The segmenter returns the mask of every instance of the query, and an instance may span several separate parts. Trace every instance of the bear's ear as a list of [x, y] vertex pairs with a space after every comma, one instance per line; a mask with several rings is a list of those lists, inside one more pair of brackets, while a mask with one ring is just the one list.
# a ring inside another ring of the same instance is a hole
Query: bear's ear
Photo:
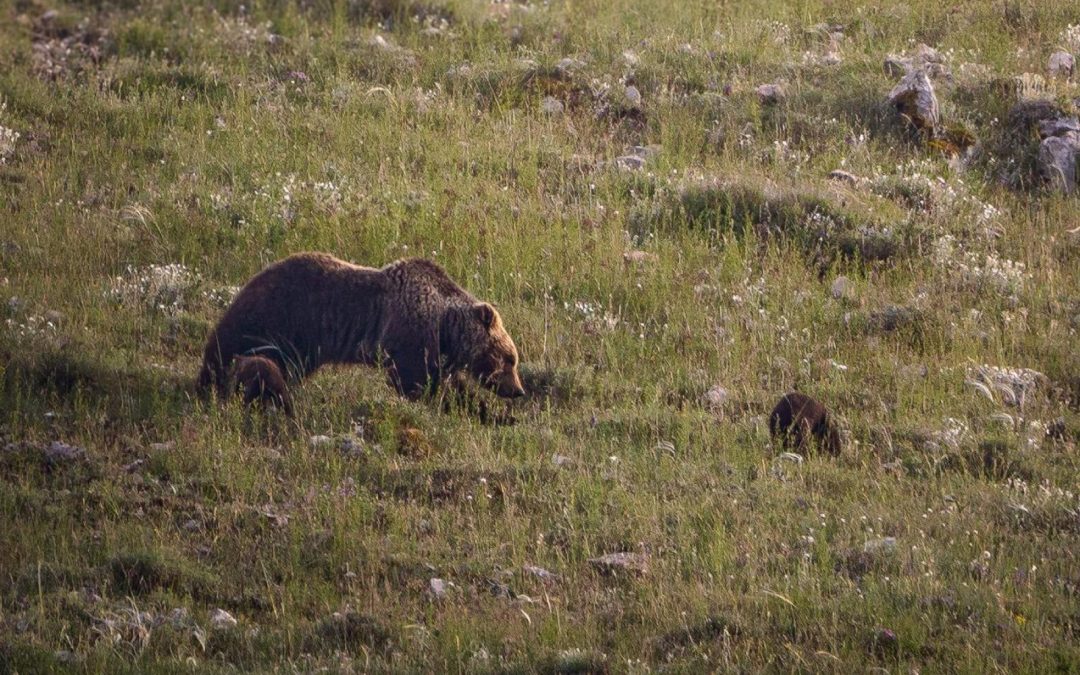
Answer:
[[490, 329], [494, 323], [496, 316], [495, 310], [489, 303], [477, 303], [472, 307], [473, 314], [486, 328]]

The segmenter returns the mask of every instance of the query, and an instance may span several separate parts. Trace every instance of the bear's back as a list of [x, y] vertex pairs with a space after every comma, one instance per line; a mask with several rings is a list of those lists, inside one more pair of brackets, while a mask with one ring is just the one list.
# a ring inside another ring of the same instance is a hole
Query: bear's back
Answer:
[[402, 294], [403, 299], [424, 299], [429, 302], [434, 301], [442, 301], [448, 304], [476, 303], [475, 298], [452, 280], [438, 264], [426, 259], [414, 258], [395, 261], [378, 270], [386, 278], [388, 291]]

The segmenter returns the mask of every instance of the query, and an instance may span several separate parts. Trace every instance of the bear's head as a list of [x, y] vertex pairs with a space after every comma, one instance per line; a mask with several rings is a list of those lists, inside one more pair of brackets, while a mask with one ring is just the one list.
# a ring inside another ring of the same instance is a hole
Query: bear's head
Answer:
[[517, 370], [518, 356], [515, 344], [505, 329], [497, 311], [489, 303], [477, 302], [461, 309], [453, 339], [453, 349], [459, 356], [457, 360], [461, 367], [468, 370], [481, 384], [490, 388], [500, 397], [513, 398], [523, 396], [525, 391]]

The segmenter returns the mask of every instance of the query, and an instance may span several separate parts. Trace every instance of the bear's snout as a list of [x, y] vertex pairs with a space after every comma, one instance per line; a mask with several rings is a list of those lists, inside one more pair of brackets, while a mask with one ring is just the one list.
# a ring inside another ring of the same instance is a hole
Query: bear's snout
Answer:
[[522, 384], [516, 372], [509, 372], [500, 381], [496, 389], [497, 396], [506, 398], [518, 398], [523, 397], [526, 393]]

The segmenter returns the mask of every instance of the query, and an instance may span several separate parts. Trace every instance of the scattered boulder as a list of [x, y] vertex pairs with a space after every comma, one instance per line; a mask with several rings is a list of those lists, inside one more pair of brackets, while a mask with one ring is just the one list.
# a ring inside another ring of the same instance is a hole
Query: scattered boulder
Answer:
[[934, 133], [940, 125], [940, 113], [938, 101], [928, 75], [925, 71], [917, 69], [908, 73], [893, 89], [888, 96], [889, 103], [895, 107], [906, 119], [918, 129]]
[[1076, 117], [1059, 116], [1038, 121], [1038, 132], [1041, 139], [1038, 155], [1038, 167], [1041, 175], [1056, 189], [1068, 194], [1076, 190], [1078, 183], [1077, 163], [1080, 158], [1080, 120]]
[[429, 581], [429, 592], [432, 597], [437, 600], [440, 600], [446, 597], [448, 586], [447, 582], [440, 578], [431, 578]]
[[45, 448], [43, 453], [46, 464], [52, 466], [67, 463], [82, 458], [86, 454], [84, 449], [79, 447], [68, 444], [61, 441], [53, 441]]
[[947, 78], [951, 77], [951, 73], [945, 63], [944, 57], [935, 49], [925, 44], [919, 44], [908, 57], [891, 54], [886, 57], [883, 66], [885, 73], [893, 77], [902, 77], [917, 71], [923, 72], [929, 77], [934, 79]]
[[993, 400], [995, 392], [1000, 396], [1003, 403], [1009, 406], [1023, 408], [1030, 397], [1040, 390], [1046, 391], [1049, 387], [1049, 378], [1041, 372], [1027, 368], [1012, 368], [982, 365], [970, 370], [966, 383]]
[[783, 101], [786, 97], [786, 92], [784, 86], [780, 84], [764, 84], [757, 87], [755, 90], [762, 105], [775, 105]]
[[624, 262], [631, 264], [637, 264], [639, 265], [654, 262], [657, 260], [657, 255], [654, 253], [638, 250], [632, 250], [624, 253], [623, 258]]
[[1051, 76], [1067, 79], [1071, 79], [1075, 71], [1075, 57], [1068, 52], [1059, 50], [1055, 52], [1050, 56], [1048, 64], [1048, 71]]
[[218, 608], [211, 613], [210, 621], [212, 626], [216, 629], [226, 629], [237, 626], [238, 622], [237, 619], [224, 609]]
[[715, 413], [722, 412], [730, 396], [727, 389], [719, 385], [714, 385], [705, 392], [702, 397], [703, 403], [707, 409]]
[[839, 276], [834, 281], [831, 287], [831, 294], [833, 298], [838, 300], [845, 299], [852, 299], [854, 296], [854, 287], [851, 281], [845, 276]]
[[559, 576], [556, 574], [545, 569], [544, 568], [532, 565], [523, 565], [523, 571], [540, 580], [546, 583], [553, 583], [559, 580]]
[[882, 308], [871, 312], [868, 318], [868, 327], [871, 331], [889, 333], [913, 326], [920, 320], [921, 314], [917, 309], [900, 305], [887, 305]]
[[564, 104], [558, 99], [552, 96], [546, 96], [541, 100], [540, 107], [542, 112], [547, 115], [554, 116], [561, 115], [565, 110]]
[[649, 556], [645, 553], [623, 552], [617, 552], [590, 559], [587, 561], [599, 572], [606, 575], [630, 574], [639, 575], [647, 573], [649, 565]]
[[837, 169], [832, 171], [828, 174], [827, 178], [834, 181], [847, 183], [851, 185], [857, 185], [865, 181], [865, 179], [861, 177], [846, 171]]

